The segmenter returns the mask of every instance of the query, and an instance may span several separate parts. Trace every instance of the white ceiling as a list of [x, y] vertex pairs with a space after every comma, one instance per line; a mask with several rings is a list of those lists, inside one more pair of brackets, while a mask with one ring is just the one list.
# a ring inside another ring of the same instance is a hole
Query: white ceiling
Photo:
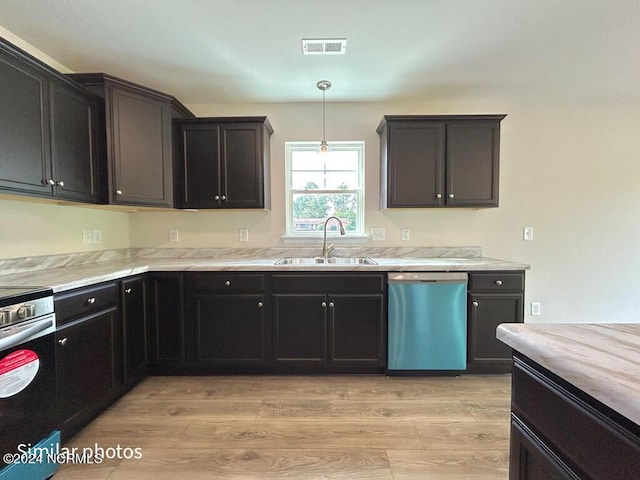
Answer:
[[[326, 0], [319, 2], [296, 0], [0, 0], [0, 25], [76, 72], [101, 71], [135, 81], [176, 96], [184, 103], [253, 103], [318, 101], [322, 98], [315, 82], [326, 78], [334, 84], [327, 94], [327, 101], [381, 101], [479, 98], [485, 96], [518, 97], [555, 100], [639, 102], [640, 98], [640, 0]], [[302, 56], [301, 38], [347, 37], [347, 48], [345, 56]]]

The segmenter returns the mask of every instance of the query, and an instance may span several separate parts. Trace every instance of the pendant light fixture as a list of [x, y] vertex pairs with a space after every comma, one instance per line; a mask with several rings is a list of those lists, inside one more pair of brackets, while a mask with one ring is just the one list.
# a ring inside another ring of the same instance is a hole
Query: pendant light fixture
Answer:
[[325, 94], [327, 89], [331, 88], [331, 82], [327, 80], [322, 80], [317, 83], [317, 89], [321, 89], [323, 93], [322, 104], [323, 126], [323, 131], [322, 140], [320, 145], [318, 149], [318, 153], [327, 153], [331, 151], [331, 149], [326, 140], [326, 131], [325, 108]]

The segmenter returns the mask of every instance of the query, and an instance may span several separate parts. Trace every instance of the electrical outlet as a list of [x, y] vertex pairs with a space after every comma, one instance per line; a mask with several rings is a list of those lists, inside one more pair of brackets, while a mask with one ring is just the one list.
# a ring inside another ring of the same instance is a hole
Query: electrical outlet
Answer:
[[179, 242], [179, 230], [177, 229], [171, 229], [169, 232], [169, 241], [172, 242]]
[[248, 242], [249, 240], [249, 232], [247, 228], [242, 228], [244, 229], [239, 229], [238, 234], [239, 232], [239, 241], [242, 242]]
[[83, 230], [83, 244], [92, 244], [93, 242], [93, 235], [91, 230]]
[[530, 307], [531, 315], [534, 316], [539, 316], [541, 313], [541, 303], [539, 302], [531, 302]]
[[381, 241], [385, 240], [385, 228], [381, 227], [372, 227], [371, 230], [371, 237], [373, 241]]
[[410, 239], [410, 229], [408, 228], [402, 228], [401, 231], [401, 240], [404, 241], [409, 241]]
[[523, 240], [528, 241], [532, 241], [534, 233], [533, 232], [533, 227], [529, 226], [525, 226], [523, 229]]
[[93, 244], [101, 244], [102, 242], [102, 230], [96, 229], [97, 230], [93, 230], [92, 233]]

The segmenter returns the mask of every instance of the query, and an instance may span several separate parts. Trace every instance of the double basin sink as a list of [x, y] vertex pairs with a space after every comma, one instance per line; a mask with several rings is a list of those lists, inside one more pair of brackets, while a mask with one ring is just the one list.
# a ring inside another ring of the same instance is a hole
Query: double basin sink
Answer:
[[377, 265], [377, 263], [371, 259], [366, 257], [286, 257], [280, 259], [275, 262], [275, 265]]

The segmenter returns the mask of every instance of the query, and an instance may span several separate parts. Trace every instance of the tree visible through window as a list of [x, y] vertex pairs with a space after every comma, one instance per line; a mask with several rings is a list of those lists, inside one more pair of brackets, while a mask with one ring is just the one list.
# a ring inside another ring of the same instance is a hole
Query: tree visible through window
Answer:
[[[287, 235], [311, 235], [322, 231], [327, 217], [333, 215], [340, 218], [348, 234], [361, 235], [363, 231], [364, 218], [363, 191], [364, 142], [331, 142], [332, 151], [325, 153], [317, 153], [317, 143], [287, 142], [286, 146], [287, 166]], [[329, 222], [328, 229], [337, 231], [339, 227], [333, 222]]]

